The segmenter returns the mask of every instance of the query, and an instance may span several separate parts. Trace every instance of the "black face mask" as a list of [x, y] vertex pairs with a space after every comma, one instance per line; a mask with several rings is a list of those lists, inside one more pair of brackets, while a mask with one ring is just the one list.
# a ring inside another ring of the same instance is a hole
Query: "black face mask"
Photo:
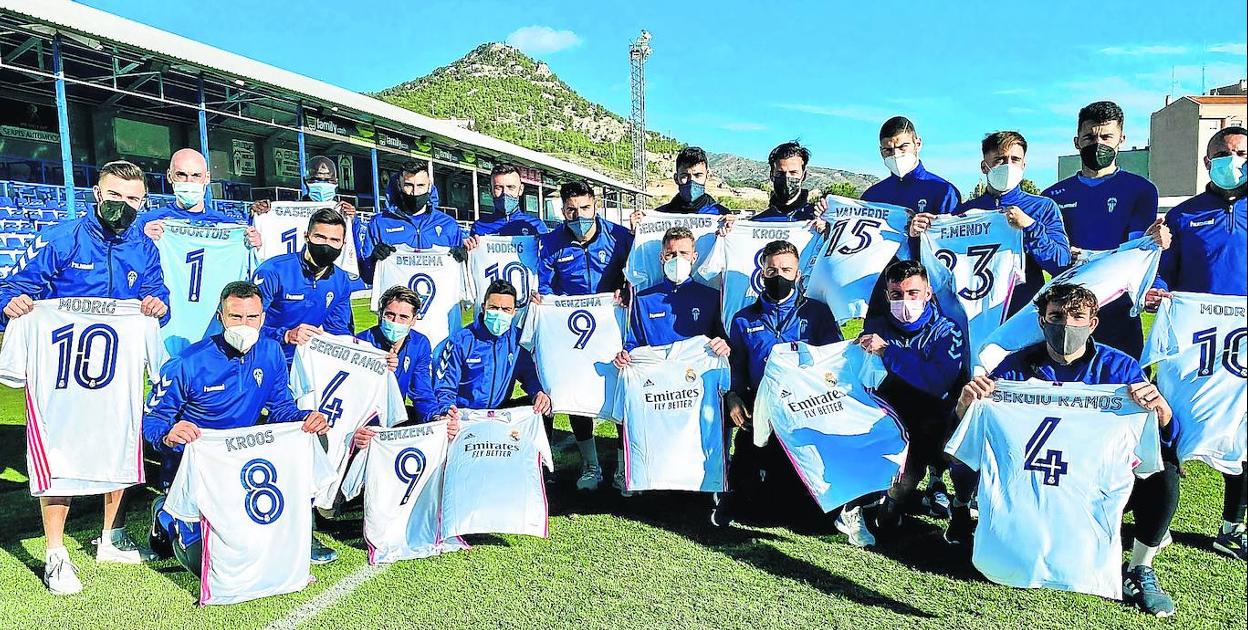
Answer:
[[418, 213], [427, 205], [430, 195], [427, 193], [416, 195], [401, 193], [401, 210], [408, 215], [413, 215]]
[[328, 244], [309, 243], [307, 245], [307, 249], [309, 256], [314, 264], [319, 268], [324, 268], [334, 263], [341, 252], [341, 248], [336, 248]]
[[779, 302], [788, 297], [794, 288], [795, 281], [787, 278], [777, 273], [776, 275], [763, 277], [763, 285], [766, 296], [773, 302]]
[[1083, 166], [1092, 170], [1101, 170], [1113, 164], [1117, 154], [1117, 150], [1105, 144], [1096, 143], [1084, 146], [1080, 150], [1080, 156]]
[[790, 177], [783, 173], [777, 173], [772, 180], [773, 188], [777, 201], [786, 202], [796, 196], [801, 192], [802, 178], [798, 177]]
[[121, 200], [106, 200], [97, 204], [97, 215], [102, 225], [115, 234], [120, 234], [126, 231], [133, 223], [137, 215], [137, 211], [133, 207]]

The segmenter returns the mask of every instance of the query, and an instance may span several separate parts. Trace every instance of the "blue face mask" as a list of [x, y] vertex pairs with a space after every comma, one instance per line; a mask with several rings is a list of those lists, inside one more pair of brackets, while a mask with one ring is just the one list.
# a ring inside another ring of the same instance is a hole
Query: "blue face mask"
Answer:
[[493, 198], [493, 204], [495, 211], [509, 215], [514, 212], [519, 208], [520, 201], [519, 197], [515, 197], [504, 194], [500, 197]]
[[392, 343], [396, 343], [401, 339], [407, 336], [410, 330], [410, 325], [399, 324], [386, 319], [381, 319], [379, 323], [381, 331], [384, 337]]
[[691, 180], [683, 184], [679, 184], [678, 193], [687, 203], [691, 203], [702, 197], [705, 193], [705, 186]]
[[565, 221], [565, 224], [572, 233], [578, 239], [584, 239], [593, 228], [596, 222], [596, 218], [588, 218], [581, 217]]
[[515, 315], [498, 310], [486, 310], [483, 316], [483, 322], [488, 331], [495, 336], [501, 336], [510, 329]]
[[312, 182], [307, 185], [309, 199], [316, 202], [325, 202], [334, 200], [336, 190], [336, 185], [331, 182]]

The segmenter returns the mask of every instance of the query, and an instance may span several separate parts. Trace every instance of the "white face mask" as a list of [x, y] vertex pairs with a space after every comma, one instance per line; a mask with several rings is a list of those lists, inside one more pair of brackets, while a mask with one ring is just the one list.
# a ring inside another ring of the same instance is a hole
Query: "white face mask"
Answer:
[[892, 155], [884, 158], [884, 163], [887, 169], [894, 175], [898, 177], [903, 177], [913, 170], [918, 165], [918, 159], [916, 155], [909, 153], [901, 153]]
[[1211, 158], [1209, 173], [1211, 181], [1217, 186], [1225, 190], [1233, 190], [1243, 183], [1248, 174], [1245, 170], [1245, 158], [1235, 155]]
[[224, 329], [223, 336], [226, 343], [240, 352], [244, 354], [250, 350], [258, 340], [260, 333], [259, 329], [244, 325], [236, 325]]
[[663, 272], [666, 278], [678, 285], [684, 282], [690, 277], [692, 269], [692, 263], [687, 259], [681, 256], [677, 255], [663, 263]]
[[987, 174], [987, 184], [995, 191], [1001, 193], [1008, 192], [1019, 186], [1023, 178], [1023, 168], [1017, 165], [1008, 163], [998, 165], [991, 168]]
[[191, 208], [200, 204], [205, 199], [205, 185], [201, 183], [187, 182], [173, 182], [171, 186], [177, 200], [184, 208]]

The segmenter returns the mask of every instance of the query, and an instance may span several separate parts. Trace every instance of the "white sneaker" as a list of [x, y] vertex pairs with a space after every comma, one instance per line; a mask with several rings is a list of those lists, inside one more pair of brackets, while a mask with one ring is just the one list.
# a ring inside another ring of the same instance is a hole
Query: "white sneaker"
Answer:
[[618, 490], [621, 496], [626, 498], [633, 496], [633, 492], [626, 490], [626, 482], [623, 470], [617, 470], [613, 477], [613, 481], [612, 484], [614, 488]]
[[76, 569], [65, 552], [48, 556], [45, 566], [43, 581], [49, 592], [55, 595], [71, 595], [79, 593], [83, 587], [81, 582], [76, 573]]
[[874, 535], [870, 532], [863, 517], [861, 506], [850, 509], [843, 509], [834, 524], [838, 530], [848, 536], [849, 543], [857, 547], [867, 547], [874, 546], [876, 542]]
[[576, 483], [577, 489], [589, 491], [596, 490], [603, 480], [601, 468], [596, 466], [584, 466], [581, 474]]
[[149, 549], [140, 545], [129, 536], [126, 532], [121, 539], [104, 541], [103, 537], [95, 539], [92, 543], [97, 545], [96, 561], [104, 563], [140, 564], [146, 561], [153, 561], [157, 559], [157, 555]]

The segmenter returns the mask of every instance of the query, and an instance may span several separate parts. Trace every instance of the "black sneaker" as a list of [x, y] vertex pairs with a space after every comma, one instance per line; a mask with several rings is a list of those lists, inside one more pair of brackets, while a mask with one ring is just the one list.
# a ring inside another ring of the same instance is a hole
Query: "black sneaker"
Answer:
[[151, 509], [151, 528], [149, 532], [149, 547], [161, 560], [173, 557], [173, 548], [166, 529], [160, 526], [159, 516], [162, 510], [166, 497], [162, 495], [152, 502]]
[[1160, 585], [1155, 572], [1151, 566], [1138, 565], [1133, 568], [1124, 570], [1123, 599], [1136, 607], [1146, 614], [1158, 617], [1169, 617], [1175, 615], [1175, 605], [1172, 598]]
[[1248, 529], [1243, 524], [1239, 524], [1229, 532], [1220, 532], [1213, 544], [1213, 548], [1220, 553], [1242, 561], [1246, 560], [1245, 550], [1248, 545]]
[[723, 529], [730, 527], [732, 523], [731, 504], [731, 494], [726, 492], [716, 492], [711, 495], [711, 502], [712, 506], [709, 515], [709, 520], [711, 525], [716, 528]]
[[900, 527], [902, 519], [902, 507], [897, 501], [886, 495], [876, 512], [875, 518], [877, 529], [881, 534], [888, 535], [894, 534]]
[[972, 547], [975, 524], [971, 517], [969, 506], [951, 507], [950, 521], [944, 534], [945, 541], [950, 545]]
[[922, 500], [922, 504], [926, 509], [929, 516], [939, 519], [946, 519], [950, 518], [950, 507], [951, 503], [945, 485], [941, 482], [936, 482], [929, 485]]

